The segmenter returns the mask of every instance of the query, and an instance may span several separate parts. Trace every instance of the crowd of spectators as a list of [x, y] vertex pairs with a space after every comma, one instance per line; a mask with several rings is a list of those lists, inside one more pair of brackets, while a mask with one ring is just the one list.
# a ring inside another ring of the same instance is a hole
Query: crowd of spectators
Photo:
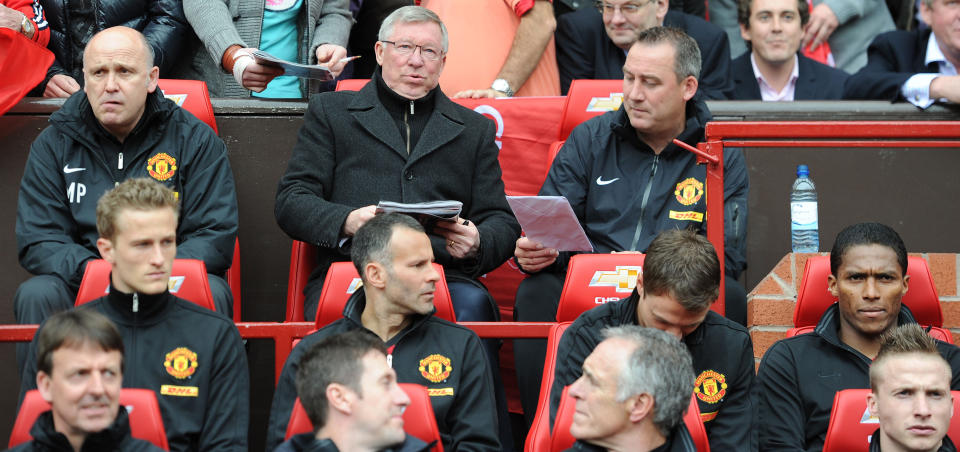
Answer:
[[[315, 355], [310, 347], [340, 333], [366, 330], [386, 345], [358, 349], [385, 376], [391, 414], [407, 404], [395, 382], [427, 384], [445, 449], [512, 450], [513, 441], [499, 369], [499, 343], [434, 316], [435, 261], [442, 266], [458, 321], [498, 321], [497, 305], [478, 278], [512, 258], [528, 276], [516, 293], [516, 320], [553, 322], [570, 254], [522, 237], [507, 203], [493, 124], [449, 97], [560, 96], [577, 79], [623, 79], [623, 107], [577, 126], [555, 158], [540, 195], [565, 195], [597, 253], [647, 253], [644, 272], [631, 296], [584, 313], [562, 339], [550, 401], [551, 419], [565, 384], [585, 411], [631, 407], [622, 420], [636, 425], [621, 430], [653, 446], [685, 451], [690, 439], [677, 421], [690, 392], [670, 389], [671, 408], [660, 410], [664, 393], [637, 385], [616, 390], [618, 403], [600, 403], [599, 369], [648, 343], [661, 345], [683, 368], [674, 387], [694, 382], [703, 421], [714, 450], [812, 449], [822, 445], [833, 392], [850, 387], [868, 387], [869, 362], [879, 351], [882, 335], [915, 320], [900, 300], [907, 288], [906, 247], [895, 231], [880, 224], [858, 224], [842, 231], [831, 253], [830, 291], [841, 300], [825, 312], [815, 332], [774, 344], [754, 375], [753, 344], [744, 327], [746, 294], [737, 277], [746, 267], [747, 167], [739, 150], [724, 152], [725, 253], [719, 260], [705, 233], [704, 169], [674, 139], [696, 146], [712, 117], [705, 100], [838, 100], [843, 98], [906, 100], [920, 107], [960, 99], [960, 39], [952, 28], [960, 19], [958, 0], [919, 0], [922, 29], [894, 30], [893, 15], [881, 0], [741, 0], [737, 4], [658, 0], [601, 0], [592, 5], [572, 0], [418, 1], [269, 0], [12, 1], [0, 5], [0, 25], [52, 50], [56, 58], [33, 95], [67, 98], [31, 147], [19, 193], [16, 230], [19, 262], [35, 276], [20, 285], [14, 299], [17, 323], [63, 322], [55, 313], [71, 309], [87, 262], [101, 256], [112, 266], [110, 293], [88, 306], [116, 324], [109, 343], [93, 343], [82, 333], [79, 344], [26, 344], [17, 349], [23, 389], [47, 391], [64, 359], [59, 347], [78, 348], [92, 356], [109, 355], [108, 417], [100, 417], [99, 428], [68, 439], [75, 446], [104, 429], [117, 429], [128, 442], [125, 415], [115, 415], [118, 385], [157, 389], [172, 450], [246, 450], [249, 384], [242, 342], [229, 320], [233, 300], [223, 276], [230, 264], [238, 226], [235, 189], [225, 145], [211, 129], [161, 96], [160, 77], [204, 80], [213, 96], [309, 100], [304, 122], [276, 195], [275, 220], [287, 235], [317, 248], [318, 260], [304, 292], [308, 319], [315, 314], [325, 274], [332, 263], [352, 260], [364, 284], [347, 302], [343, 318], [303, 339], [285, 363], [270, 413], [268, 448], [280, 446], [297, 394], [303, 392], [301, 357]], [[209, 274], [216, 312], [203, 310], [171, 295], [166, 284], [174, 257], [201, 259]], [[523, 406], [530, 422], [537, 405], [545, 352], [543, 341], [517, 341], [515, 351]], [[403, 215], [376, 215], [377, 201], [422, 202], [441, 198], [463, 202], [457, 219], [425, 227]], [[333, 76], [371, 78], [359, 92], [330, 92], [332, 84], [293, 77], [253, 57], [258, 50], [295, 63], [325, 65]], [[583, 451], [625, 439], [595, 432], [597, 425], [579, 416], [572, 431]], [[935, 348], [952, 368], [954, 390], [960, 368], [956, 346], [937, 342]], [[728, 319], [709, 311], [721, 285], [723, 260]], [[62, 422], [56, 407], [37, 427], [56, 440]], [[345, 402], [335, 423], [366, 426]], [[641, 373], [650, 357], [640, 353], [623, 374]], [[736, 23], [711, 24], [714, 9], [735, 15]], [[827, 390], [803, 385], [831, 373]], [[659, 397], [655, 414], [641, 410], [646, 397]], [[645, 333], [640, 327], [669, 332], [686, 346], [677, 348], [662, 332]], [[731, 27], [746, 49], [737, 56]], [[315, 438], [342, 434], [318, 427]], [[617, 328], [603, 341], [602, 327]]]

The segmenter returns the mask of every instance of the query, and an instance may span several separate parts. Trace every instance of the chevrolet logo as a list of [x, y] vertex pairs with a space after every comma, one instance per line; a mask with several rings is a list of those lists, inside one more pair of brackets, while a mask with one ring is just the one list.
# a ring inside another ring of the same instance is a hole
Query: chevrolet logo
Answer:
[[595, 272], [589, 284], [590, 287], [614, 287], [616, 292], [621, 293], [627, 293], [632, 292], [637, 282], [638, 277], [642, 274], [642, 268], [639, 266], [617, 266], [614, 271], [605, 271], [601, 270]]
[[352, 294], [357, 291], [361, 286], [362, 288], [362, 282], [361, 278], [353, 278], [346, 291], [347, 294]]
[[586, 109], [587, 112], [600, 112], [615, 111], [619, 109], [622, 103], [623, 95], [622, 93], [610, 93], [610, 97], [593, 97], [589, 103]]

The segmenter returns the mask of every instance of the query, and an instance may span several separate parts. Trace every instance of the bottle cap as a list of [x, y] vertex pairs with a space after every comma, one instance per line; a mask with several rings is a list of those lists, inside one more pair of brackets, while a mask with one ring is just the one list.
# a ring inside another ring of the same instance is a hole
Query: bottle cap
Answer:
[[800, 164], [797, 168], [797, 176], [800, 177], [805, 177], [809, 175], [809, 171], [808, 166], [804, 164]]

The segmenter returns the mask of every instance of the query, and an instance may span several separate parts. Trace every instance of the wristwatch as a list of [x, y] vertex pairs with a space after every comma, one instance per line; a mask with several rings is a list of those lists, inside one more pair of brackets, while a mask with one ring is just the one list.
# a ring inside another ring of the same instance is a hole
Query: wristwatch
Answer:
[[34, 29], [33, 29], [31, 21], [27, 17], [26, 15], [22, 15], [21, 28], [20, 32], [26, 37], [31, 38]]
[[509, 84], [505, 79], [497, 79], [492, 82], [491, 89], [500, 92], [504, 94], [508, 97], [513, 97], [515, 93]]

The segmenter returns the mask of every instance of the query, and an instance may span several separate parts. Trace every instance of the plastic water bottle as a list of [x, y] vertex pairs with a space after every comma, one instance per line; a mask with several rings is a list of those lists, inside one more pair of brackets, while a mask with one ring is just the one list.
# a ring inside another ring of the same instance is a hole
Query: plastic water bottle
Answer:
[[817, 194], [814, 183], [809, 177], [809, 168], [802, 164], [797, 166], [797, 178], [793, 184], [790, 197], [791, 213], [791, 229], [792, 251], [796, 253], [814, 253], [819, 251], [818, 214]]

